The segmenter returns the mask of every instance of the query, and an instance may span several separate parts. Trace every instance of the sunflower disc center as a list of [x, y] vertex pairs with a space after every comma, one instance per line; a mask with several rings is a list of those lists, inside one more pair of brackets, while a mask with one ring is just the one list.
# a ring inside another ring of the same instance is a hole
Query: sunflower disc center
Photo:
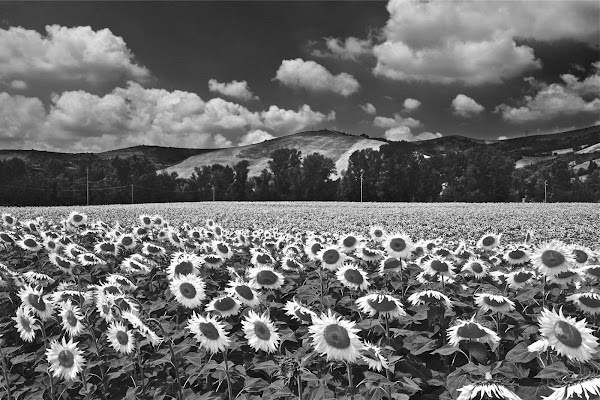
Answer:
[[121, 242], [122, 242], [123, 245], [128, 246], [132, 244], [133, 242], [132, 238], [128, 236], [124, 237], [123, 237]]
[[397, 252], [404, 251], [402, 250], [406, 249], [406, 241], [401, 238], [395, 238], [390, 241], [390, 245], [391, 249]]
[[257, 256], [257, 262], [261, 264], [267, 264], [271, 263], [271, 258], [270, 256], [265, 254], [262, 254]]
[[314, 255], [315, 254], [322, 250], [322, 248], [320, 244], [318, 243], [316, 243], [311, 246], [311, 251]]
[[199, 323], [199, 329], [203, 336], [204, 336], [210, 340], [216, 340], [220, 337], [218, 329], [211, 323], [201, 323], [203, 322]]
[[312, 322], [312, 317], [310, 313], [303, 312], [300, 308], [295, 311], [295, 315], [300, 319], [307, 322]]
[[215, 309], [222, 312], [226, 312], [232, 310], [235, 306], [236, 304], [234, 300], [230, 297], [225, 297], [216, 301], [215, 301], [214, 305]]
[[579, 296], [579, 301], [584, 305], [590, 308], [600, 308], [600, 299], [594, 298], [596, 297], [581, 296], [580, 298]]
[[352, 283], [359, 285], [363, 283], [364, 279], [362, 275], [358, 270], [354, 269], [349, 269], [344, 272], [344, 275], [345, 279]]
[[463, 337], [469, 339], [476, 339], [481, 338], [486, 336], [488, 334], [484, 330], [478, 327], [477, 324], [472, 323], [468, 323], [456, 329], [458, 336]]
[[485, 246], [492, 246], [495, 242], [495, 238], [491, 236], [487, 236], [483, 239], [482, 244]]
[[229, 248], [223, 244], [219, 243], [217, 246], [217, 250], [222, 253], [227, 253], [229, 252]]
[[324, 338], [328, 345], [337, 349], [347, 349], [351, 343], [349, 335], [347, 329], [337, 324], [331, 324], [326, 326], [323, 334]]
[[235, 287], [236, 292], [242, 297], [247, 300], [249, 301], [253, 299], [254, 297], [252, 290], [247, 286], [245, 285], [240, 285]]
[[39, 295], [31, 294], [29, 294], [28, 297], [29, 302], [33, 307], [39, 311], [43, 311], [42, 312], [46, 310], [46, 306], [44, 302]]
[[58, 359], [61, 366], [65, 368], [69, 368], [73, 367], [74, 363], [74, 357], [72, 352], [68, 350], [63, 350], [59, 352]]
[[553, 250], [547, 250], [542, 253], [541, 259], [544, 265], [549, 268], [553, 268], [557, 267], [561, 265], [565, 262], [565, 258], [563, 254], [557, 251]]
[[398, 307], [396, 303], [385, 296], [383, 298], [375, 300], [370, 299], [367, 301], [368, 305], [377, 311], [382, 312], [387, 312], [395, 310]]
[[357, 240], [355, 237], [351, 236], [350, 237], [346, 237], [343, 241], [343, 245], [346, 247], [352, 247], [356, 244]]
[[498, 300], [486, 296], [485, 298], [484, 296], [484, 302], [488, 305], [494, 307], [501, 307], [508, 303], [504, 300]]
[[30, 332], [31, 330], [31, 326], [29, 322], [29, 319], [25, 317], [21, 317], [20, 320], [21, 324], [23, 327], [25, 331]]
[[587, 253], [583, 251], [579, 250], [574, 250], [574, 253], [576, 257], [576, 262], [579, 263], [584, 263], [587, 261], [588, 257]]
[[476, 273], [481, 273], [483, 272], [483, 268], [480, 263], [476, 262], [473, 262], [471, 265], [471, 269]]
[[72, 310], [68, 310], [66, 314], [66, 319], [69, 325], [76, 328], [78, 321], [73, 311]]
[[186, 275], [192, 274], [194, 270], [193, 264], [189, 261], [182, 261], [174, 268], [175, 274]]
[[340, 259], [340, 255], [338, 251], [337, 250], [329, 249], [324, 252], [323, 257], [324, 262], [328, 264], [335, 264]]
[[512, 259], [520, 259], [525, 256], [525, 253], [523, 251], [519, 250], [515, 250], [510, 252], [509, 251], [508, 256]]
[[83, 216], [77, 214], [73, 216], [73, 221], [76, 222], [81, 222], [83, 220]]
[[196, 297], [197, 293], [196, 289], [193, 284], [188, 282], [185, 282], [180, 284], [179, 288], [180, 292], [185, 298], [189, 299], [193, 299]]
[[262, 285], [271, 285], [275, 284], [278, 280], [278, 276], [272, 271], [268, 270], [263, 270], [258, 273], [256, 279], [257, 282]]
[[563, 344], [569, 347], [574, 348], [578, 348], [583, 343], [582, 337], [578, 329], [574, 326], [565, 321], [561, 321], [556, 322], [554, 326], [554, 333], [557, 339]]
[[401, 261], [397, 259], [393, 258], [388, 258], [384, 263], [384, 270], [389, 269], [397, 269], [401, 267]]
[[448, 272], [449, 270], [448, 264], [444, 262], [442, 262], [438, 260], [432, 260], [431, 265], [431, 267], [434, 271], [439, 272]]
[[515, 274], [514, 278], [515, 282], [520, 283], [526, 282], [527, 280], [531, 278], [533, 274], [529, 272], [520, 272], [516, 274]]
[[257, 336], [262, 340], [269, 340], [271, 336], [271, 333], [269, 329], [263, 322], [257, 321], [254, 324], [254, 331], [256, 335]]
[[24, 243], [27, 247], [31, 247], [32, 248], [37, 246], [37, 242], [36, 244], [35, 240], [29, 238], [25, 240]]
[[125, 346], [129, 343], [129, 337], [126, 332], [122, 331], [118, 331], [116, 334], [116, 338], [120, 345]]

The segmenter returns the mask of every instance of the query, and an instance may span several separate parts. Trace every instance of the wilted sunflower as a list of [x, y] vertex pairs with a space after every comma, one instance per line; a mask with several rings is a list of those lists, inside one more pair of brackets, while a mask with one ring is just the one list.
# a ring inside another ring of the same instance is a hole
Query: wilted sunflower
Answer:
[[269, 353], [276, 351], [281, 339], [280, 336], [271, 320], [264, 314], [259, 315], [251, 310], [242, 322], [242, 326], [245, 334], [245, 337], [252, 348], [256, 350], [262, 350]]
[[256, 287], [252, 282], [246, 282], [242, 279], [238, 277], [234, 280], [228, 283], [228, 288], [226, 288], [226, 292], [231, 295], [236, 297], [241, 303], [250, 307], [257, 307], [260, 303], [260, 299], [257, 292], [255, 291]]
[[567, 271], [573, 266], [575, 259], [572, 253], [564, 243], [557, 241], [553, 241], [540, 246], [531, 256], [531, 260], [533, 267], [537, 269], [542, 274], [548, 276], [554, 276]]
[[382, 349], [374, 344], [364, 341], [363, 347], [361, 351], [361, 355], [362, 359], [366, 362], [369, 368], [375, 371], [379, 372], [383, 369], [389, 369], [389, 363], [387, 359], [381, 354]]
[[317, 314], [308, 308], [299, 303], [294, 297], [293, 301], [288, 301], [285, 305], [284, 309], [286, 310], [286, 314], [299, 321], [303, 323], [308, 323], [308, 324], [312, 323], [313, 318], [317, 316]]
[[592, 289], [591, 290], [583, 292], [573, 294], [566, 297], [566, 299], [575, 303], [578, 308], [593, 315], [600, 314], [600, 293]]
[[410, 239], [406, 234], [402, 233], [394, 233], [388, 235], [382, 244], [388, 255], [400, 259], [405, 259], [409, 257], [414, 249], [414, 245]]
[[35, 330], [40, 328], [37, 324], [37, 320], [32, 314], [31, 308], [23, 304], [22, 303], [16, 311], [16, 316], [11, 318], [17, 323], [15, 325], [20, 336], [24, 341], [29, 342], [33, 342], [35, 335]]
[[368, 280], [367, 273], [359, 267], [353, 264], [347, 263], [342, 266], [336, 273], [337, 279], [345, 286], [354, 289], [362, 290], [366, 290], [370, 284]]
[[372, 293], [361, 297], [356, 300], [356, 303], [361, 311], [370, 315], [370, 316], [374, 316], [378, 314], [387, 318], [396, 319], [407, 315], [403, 308], [402, 303], [397, 299], [389, 294], [379, 293]]
[[113, 322], [108, 328], [106, 334], [107, 334], [107, 338], [111, 346], [116, 351], [123, 354], [129, 354], [133, 351], [135, 342], [133, 334], [120, 322]]
[[478, 240], [476, 246], [485, 250], [491, 250], [498, 246], [500, 242], [501, 236], [501, 234], [498, 234], [490, 233], [489, 232], [485, 234]]
[[170, 289], [179, 303], [185, 307], [193, 309], [199, 307], [206, 296], [205, 289], [205, 282], [200, 278], [194, 275], [180, 275], [172, 280], [170, 285]]
[[515, 307], [515, 303], [511, 300], [505, 296], [497, 294], [485, 293], [479, 293], [475, 295], [475, 303], [480, 306], [481, 310], [502, 313], [506, 313], [512, 311]]
[[32, 271], [28, 271], [20, 275], [28, 283], [32, 285], [46, 287], [54, 283], [55, 281], [53, 278], [43, 273]]
[[81, 322], [84, 318], [80, 311], [80, 309], [78, 306], [74, 306], [70, 300], [66, 300], [68, 301], [62, 303], [60, 315], [62, 319], [62, 327], [64, 331], [68, 333], [71, 338], [75, 337], [81, 334], [85, 327]]
[[448, 343], [453, 346], [458, 346], [460, 342], [464, 340], [488, 343], [494, 349], [500, 341], [500, 337], [495, 332], [475, 321], [475, 316], [468, 320], [458, 319], [448, 331], [447, 330]]
[[330, 309], [327, 314], [323, 314], [319, 317], [313, 318], [313, 324], [309, 328], [315, 350], [322, 355], [326, 355], [327, 360], [331, 360], [346, 361], [352, 363], [356, 361], [361, 355], [360, 351], [364, 348], [359, 337], [355, 334], [361, 330], [355, 328], [354, 322], [333, 315]]
[[205, 308], [206, 311], [210, 311], [214, 312], [222, 317], [226, 317], [238, 314], [240, 309], [241, 304], [236, 297], [229, 295], [222, 295], [218, 297], [211, 300]]
[[255, 286], [259, 288], [276, 289], [280, 288], [284, 283], [285, 278], [281, 273], [277, 272], [271, 267], [261, 266], [257, 267], [254, 267], [248, 270], [248, 277], [253, 284]]
[[194, 312], [192, 316], [188, 321], [187, 327], [195, 336], [201, 347], [205, 348], [213, 354], [226, 350], [231, 345], [231, 340], [227, 335], [224, 324], [222, 322], [218, 321], [216, 317], [208, 315], [204, 317], [199, 315]]
[[53, 377], [60, 377], [68, 381], [74, 380], [77, 374], [81, 371], [85, 364], [85, 361], [80, 350], [77, 347], [78, 342], [73, 342], [71, 338], [68, 343], [63, 336], [62, 343], [55, 341], [51, 343], [50, 347], [46, 352], [47, 360], [50, 365], [49, 368], [53, 373]]
[[543, 396], [543, 400], [562, 400], [571, 399], [575, 400], [584, 398], [588, 400], [600, 398], [600, 376], [596, 375], [592, 375], [588, 376], [571, 379], [563, 386], [556, 388], [551, 388], [554, 392], [548, 396]]
[[451, 309], [453, 305], [449, 297], [442, 293], [436, 290], [422, 290], [412, 294], [412, 295], [408, 297], [408, 301], [415, 306], [424, 304], [437, 303], [443, 303], [447, 308]]
[[459, 395], [457, 400], [477, 400], [484, 399], [507, 400], [523, 400], [519, 396], [509, 389], [500, 381], [485, 380], [466, 385], [458, 389]]
[[592, 329], [587, 328], [585, 318], [578, 321], [571, 317], [565, 317], [562, 312], [562, 307], [558, 313], [546, 309], [542, 310], [542, 314], [538, 319], [541, 334], [548, 339], [549, 345], [560, 355], [565, 355], [583, 362], [590, 360], [593, 354], [597, 352], [598, 343], [597, 338], [593, 336]]
[[372, 240], [378, 243], [381, 243], [385, 238], [387, 234], [385, 230], [382, 227], [378, 226], [371, 226], [369, 230], [369, 234]]

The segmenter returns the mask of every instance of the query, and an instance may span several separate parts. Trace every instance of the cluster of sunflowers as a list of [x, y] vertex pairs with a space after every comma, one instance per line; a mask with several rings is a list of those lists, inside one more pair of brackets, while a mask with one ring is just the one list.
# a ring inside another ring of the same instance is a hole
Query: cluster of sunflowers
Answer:
[[[447, 399], [587, 399], [600, 397], [600, 370], [596, 316], [600, 311], [600, 265], [598, 252], [583, 246], [539, 241], [528, 231], [519, 243], [502, 244], [501, 234], [487, 233], [477, 240], [413, 239], [401, 232], [387, 232], [381, 227], [371, 227], [368, 232], [346, 234], [274, 229], [238, 230], [226, 229], [210, 219], [202, 226], [174, 226], [160, 216], [141, 215], [135, 227], [104, 223], [75, 211], [60, 222], [39, 219], [20, 221], [8, 214], [2, 214], [0, 280], [2, 316], [0, 323], [3, 386], [8, 398], [61, 398], [61, 392], [93, 398], [220, 398], [324, 398], [347, 395], [354, 398]], [[27, 388], [28, 379], [39, 384]], [[30, 358], [18, 355], [32, 350]]]

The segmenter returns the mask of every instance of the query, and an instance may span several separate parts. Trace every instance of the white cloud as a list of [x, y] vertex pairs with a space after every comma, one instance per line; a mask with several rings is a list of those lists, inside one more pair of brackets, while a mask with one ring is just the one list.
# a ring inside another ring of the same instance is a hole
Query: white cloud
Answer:
[[147, 81], [150, 77], [149, 70], [135, 62], [133, 55], [122, 38], [114, 35], [109, 29], [94, 31], [90, 26], [84, 26], [68, 28], [57, 25], [45, 26], [47, 35], [43, 36], [36, 31], [18, 27], [12, 27], [6, 30], [0, 28], [0, 81], [8, 82], [19, 81], [29, 83], [33, 81], [49, 83], [72, 83], [93, 85], [130, 79], [141, 82]]
[[414, 128], [421, 126], [421, 122], [411, 117], [405, 118], [395, 113], [393, 118], [379, 116], [375, 117], [373, 122], [374, 126], [382, 128], [394, 128], [398, 127], [403, 126]]
[[344, 40], [329, 37], [331, 38], [325, 38], [325, 44], [327, 51], [315, 49], [310, 54], [317, 57], [330, 57], [348, 60], [356, 60], [363, 56], [372, 54], [372, 43], [370, 39], [366, 39], [364, 40], [353, 37], [349, 37]]
[[304, 105], [297, 111], [281, 109], [275, 105], [271, 105], [269, 110], [261, 112], [261, 117], [264, 122], [264, 126], [268, 128], [284, 134], [289, 133], [294, 133], [306, 129], [310, 129], [325, 122], [335, 120], [335, 112], [331, 112], [327, 115], [312, 110], [309, 105]]
[[258, 97], [253, 94], [250, 90], [246, 81], [234, 81], [227, 83], [221, 83], [214, 79], [210, 79], [209, 82], [209, 90], [212, 92], [216, 92], [229, 97], [244, 101], [254, 100], [258, 100]]
[[416, 99], [408, 98], [404, 100], [404, 109], [407, 111], [413, 111], [420, 107], [422, 103]]
[[439, 138], [444, 136], [440, 133], [423, 132], [419, 134], [413, 134], [409, 126], [399, 126], [390, 129], [386, 131], [384, 135], [388, 140], [395, 141], [416, 141], [429, 140]]
[[508, 137], [506, 136], [499, 136], [497, 140], [501, 141], [506, 140], [508, 140]]
[[364, 105], [360, 105], [360, 108], [366, 113], [370, 115], [375, 115], [376, 113], [376, 108], [370, 103], [365, 103]]
[[27, 83], [21, 80], [14, 80], [10, 82], [10, 87], [16, 90], [23, 90], [27, 89], [28, 86]]
[[515, 42], [515, 38], [527, 38], [543, 41], [552, 41], [562, 39], [575, 39], [598, 45], [600, 5], [595, 1], [565, 1], [548, 3], [536, 1], [441, 1], [391, 0], [387, 6], [390, 16], [383, 33], [384, 42], [372, 48], [378, 63], [374, 69], [374, 74], [398, 80], [449, 83], [457, 82], [473, 85], [489, 83], [499, 83], [506, 79], [519, 76], [524, 72], [542, 67], [532, 48]]
[[242, 137], [238, 146], [245, 146], [253, 144], [262, 142], [268, 140], [274, 139], [275, 137], [269, 133], [263, 130], [257, 130], [259, 129], [250, 131]]
[[473, 99], [463, 94], [458, 94], [453, 100], [451, 104], [452, 109], [454, 114], [461, 116], [465, 118], [469, 118], [475, 115], [479, 114], [485, 110], [485, 108]]
[[253, 112], [242, 106], [219, 98], [203, 101], [197, 94], [183, 91], [169, 91], [161, 89], [146, 89], [134, 82], [129, 82], [126, 87], [116, 89], [102, 97], [83, 91], [68, 91], [53, 95], [47, 112], [39, 99], [0, 93], [0, 121], [4, 121], [0, 131], [0, 146], [6, 148], [33, 148], [63, 151], [101, 151], [143, 144], [150, 145], [192, 147], [200, 148], [227, 147], [232, 145], [231, 137], [262, 128], [274, 129], [282, 133], [289, 133], [309, 127], [313, 127], [335, 119], [335, 113], [323, 114], [313, 110], [306, 104], [297, 111], [281, 109], [273, 105], [268, 111]]
[[275, 79], [287, 86], [295, 88], [301, 88], [314, 91], [321, 92], [327, 91], [336, 93], [346, 97], [358, 91], [360, 87], [359, 83], [352, 75], [345, 73], [334, 75], [321, 65], [313, 61], [305, 61], [299, 58], [294, 60], [284, 60], [278, 70]]
[[522, 123], [539, 120], [549, 120], [560, 116], [593, 113], [600, 113], [600, 93], [598, 86], [600, 77], [597, 73], [581, 81], [571, 75], [561, 75], [565, 84], [554, 83], [549, 85], [530, 79], [528, 81], [533, 89], [537, 91], [534, 96], [526, 96], [517, 105], [513, 106], [502, 104], [495, 108], [495, 112], [501, 113], [503, 118], [507, 121], [515, 123]]

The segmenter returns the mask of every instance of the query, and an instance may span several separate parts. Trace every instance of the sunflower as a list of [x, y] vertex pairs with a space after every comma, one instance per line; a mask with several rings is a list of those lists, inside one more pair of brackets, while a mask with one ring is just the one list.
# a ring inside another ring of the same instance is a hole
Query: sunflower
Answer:
[[501, 295], [496, 294], [484, 293], [479, 293], [475, 295], [475, 302], [484, 312], [488, 311], [502, 313], [506, 313], [512, 311], [515, 307], [515, 303], [506, 297]]
[[142, 253], [149, 256], [158, 256], [156, 257], [164, 256], [166, 252], [164, 248], [155, 244], [151, 243], [144, 243], [143, 247], [142, 248]]
[[241, 306], [240, 302], [238, 301], [236, 297], [228, 295], [222, 295], [216, 298], [215, 298], [209, 302], [205, 309], [207, 311], [212, 311], [224, 318], [230, 316], [238, 314]]
[[469, 257], [463, 267], [462, 271], [473, 275], [477, 279], [483, 279], [488, 275], [489, 271], [489, 265], [482, 260], [476, 257]]
[[183, 248], [184, 246], [184, 241], [180, 235], [177, 231], [172, 228], [168, 230], [167, 237], [168, 241], [174, 246], [179, 248]]
[[95, 286], [96, 292], [98, 296], [106, 297], [111, 299], [117, 296], [123, 295], [123, 292], [118, 284], [112, 283], [103, 283]]
[[519, 289], [532, 282], [535, 275], [533, 271], [526, 269], [520, 269], [507, 274], [506, 280], [508, 283], [509, 287], [515, 290]]
[[76, 259], [80, 254], [83, 254], [89, 252], [85, 248], [75, 243], [71, 243], [67, 244], [63, 251], [65, 255], [66, 256], [72, 259]]
[[342, 251], [346, 253], [350, 253], [354, 251], [360, 244], [360, 238], [355, 235], [351, 234], [347, 234], [339, 238], [337, 245]]
[[193, 309], [199, 307], [206, 296], [205, 289], [205, 282], [200, 278], [193, 275], [180, 275], [172, 280], [170, 285], [170, 289], [179, 303], [185, 307]]
[[378, 243], [381, 243], [385, 238], [387, 234], [385, 230], [382, 227], [378, 226], [371, 226], [369, 230], [369, 234], [372, 240]]
[[262, 350], [270, 353], [276, 351], [281, 339], [274, 325], [266, 315], [259, 315], [251, 310], [242, 322], [242, 326], [245, 334], [245, 337], [252, 348], [256, 350]]
[[263, 250], [254, 250], [253, 255], [251, 259], [251, 263], [255, 266], [257, 267], [266, 266], [264, 267], [272, 266], [275, 262], [273, 258], [273, 257]]
[[383, 369], [389, 369], [389, 363], [387, 359], [381, 354], [382, 350], [381, 347], [369, 342], [364, 342], [363, 347], [361, 351], [361, 357], [367, 364], [370, 369], [380, 372]]
[[135, 340], [133, 334], [120, 322], [112, 322], [108, 328], [106, 333], [108, 341], [113, 349], [118, 352], [124, 354], [129, 354], [133, 351], [134, 347]]
[[489, 380], [487, 379], [466, 385], [456, 390], [460, 393], [457, 400], [477, 400], [484, 399], [507, 400], [523, 400], [519, 396], [506, 387], [501, 381]]
[[395, 257], [399, 259], [405, 259], [409, 257], [411, 253], [414, 249], [414, 245], [412, 243], [410, 239], [406, 234], [402, 233], [395, 233], [387, 236], [382, 245], [386, 251], [389, 256]]
[[575, 263], [575, 258], [564, 243], [557, 241], [552, 241], [554, 242], [547, 243], [535, 250], [531, 257], [532, 265], [541, 273], [547, 276], [554, 276], [566, 271]]
[[17, 224], [17, 219], [12, 216], [12, 215], [7, 213], [3, 213], [2, 216], [2, 220], [4, 225], [12, 228], [13, 227]]
[[561, 272], [553, 276], [548, 277], [548, 282], [556, 283], [562, 285], [566, 285], [566, 284], [578, 282], [582, 279], [583, 273], [580, 269], [570, 269], [569, 270]]
[[234, 296], [243, 304], [253, 308], [260, 304], [260, 299], [257, 292], [255, 290], [255, 285], [251, 283], [245, 281], [240, 278], [238, 278], [233, 281], [229, 281], [226, 291], [229, 295]]
[[548, 340], [544, 338], [542, 338], [531, 344], [527, 347], [528, 351], [532, 353], [536, 352], [540, 353], [546, 351], [549, 344]]
[[201, 347], [205, 348], [213, 354], [226, 350], [231, 344], [231, 340], [227, 335], [224, 324], [218, 321], [216, 317], [208, 315], [204, 317], [198, 315], [194, 312], [192, 316], [188, 321], [187, 327], [195, 336]]
[[386, 257], [381, 261], [379, 268], [379, 274], [382, 275], [390, 273], [393, 273], [401, 271], [403, 261], [402, 260], [392, 256]]
[[152, 216], [146, 215], [140, 215], [139, 218], [139, 220], [142, 226], [149, 229], [153, 227], [153, 220]]
[[573, 254], [575, 261], [576, 265], [580, 266], [584, 266], [588, 264], [590, 260], [594, 257], [594, 252], [590, 249], [586, 247], [579, 245], [571, 245], [570, 248]]
[[586, 276], [591, 279], [596, 280], [600, 279], [600, 265], [587, 265], [581, 269], [583, 270], [581, 271], [585, 272]]
[[12, 233], [6, 232], [0, 232], [0, 241], [2, 241], [2, 242], [10, 245], [14, 245], [17, 239]]
[[202, 259], [202, 261], [207, 268], [217, 269], [218, 268], [223, 264], [224, 260], [219, 256], [215, 254], [208, 254], [210, 255], [205, 255]]
[[197, 256], [193, 255], [184, 253], [176, 253], [172, 255], [172, 260], [167, 270], [169, 279], [171, 280], [177, 277], [188, 275], [192, 275], [196, 276], [199, 272], [199, 266], [202, 260]]
[[574, 318], [564, 316], [561, 308], [558, 313], [546, 309], [542, 310], [542, 314], [538, 319], [541, 334], [548, 339], [549, 345], [560, 355], [564, 355], [584, 362], [592, 359], [592, 354], [597, 352], [597, 338], [592, 335], [592, 329], [587, 328], [585, 318], [579, 321]]
[[447, 308], [451, 309], [453, 305], [449, 297], [442, 293], [438, 291], [434, 290], [420, 290], [422, 291], [415, 292], [408, 297], [408, 301], [414, 306], [425, 304], [434, 303], [443, 303]]
[[111, 241], [105, 241], [97, 243], [94, 247], [94, 251], [99, 254], [105, 254], [110, 255], [117, 256], [119, 252], [119, 244]]
[[70, 225], [77, 227], [83, 225], [87, 222], [88, 217], [84, 214], [76, 211], [72, 211], [69, 215], [67, 220]]
[[439, 275], [439, 276], [450, 277], [454, 276], [454, 266], [452, 262], [446, 259], [436, 255], [433, 255], [429, 260], [423, 263], [423, 271], [432, 276]]
[[370, 284], [367, 277], [367, 273], [359, 267], [350, 263], [346, 263], [336, 272], [336, 276], [339, 281], [345, 286], [354, 289], [362, 290], [366, 290]]
[[518, 265], [526, 263], [530, 258], [527, 252], [523, 248], [519, 247], [514, 247], [505, 252], [503, 259], [507, 261], [508, 264], [513, 265]]
[[293, 301], [288, 301], [285, 305], [286, 314], [299, 321], [303, 323], [312, 323], [313, 318], [317, 317], [317, 314], [308, 308], [299, 303], [294, 297]]
[[29, 235], [24, 235], [22, 239], [16, 241], [17, 245], [24, 250], [34, 252], [36, 252], [42, 248], [41, 244], [37, 242], [35, 236]]
[[299, 261], [293, 256], [285, 256], [281, 261], [281, 268], [287, 271], [293, 271], [295, 272], [302, 271], [304, 268], [303, 264]]
[[117, 274], [112, 274], [107, 277], [107, 283], [117, 285], [122, 290], [128, 292], [130, 292], [138, 288], [137, 287], [137, 286], [127, 278], [121, 275]]
[[142, 261], [143, 257], [138, 254], [135, 254], [123, 260], [119, 268], [124, 272], [132, 274], [146, 274], [151, 272], [151, 268]]
[[448, 343], [453, 346], [458, 346], [461, 341], [466, 340], [487, 343], [494, 349], [501, 339], [495, 332], [475, 321], [474, 315], [470, 320], [466, 320], [458, 319], [448, 331], [447, 330]]
[[487, 232], [489, 233], [484, 234], [477, 242], [476, 246], [485, 250], [491, 250], [498, 246], [500, 242], [501, 236], [501, 234], [497, 234], [491, 233]]
[[592, 289], [591, 290], [584, 292], [577, 293], [567, 296], [566, 299], [575, 303], [580, 309], [593, 315], [600, 314], [600, 293]]
[[81, 265], [86, 266], [92, 266], [99, 265], [104, 263], [104, 260], [103, 260], [94, 254], [92, 253], [87, 252], [85, 253], [79, 254], [76, 259]]
[[54, 304], [50, 300], [48, 296], [42, 296], [43, 290], [40, 288], [33, 289], [30, 285], [25, 285], [19, 292], [18, 294], [21, 299], [22, 303], [30, 307], [36, 313], [38, 317], [44, 321], [48, 319], [53, 314], [54, 308]]
[[46, 237], [43, 242], [43, 246], [48, 252], [49, 253], [56, 253], [60, 251], [62, 247], [62, 246], [58, 240], [53, 238], [47, 237]]
[[321, 261], [321, 266], [325, 269], [332, 271], [336, 271], [345, 261], [349, 259], [347, 255], [340, 251], [340, 249], [336, 246], [328, 246], [321, 249], [317, 255], [319, 261]]
[[71, 338], [75, 337], [81, 334], [85, 327], [82, 323], [83, 317], [78, 306], [74, 306], [70, 300], [65, 301], [67, 302], [62, 303], [62, 308], [60, 314], [62, 321], [62, 327], [64, 331], [68, 333]]
[[584, 399], [584, 395], [587, 400], [600, 398], [600, 376], [596, 375], [589, 375], [591, 376], [578, 377], [569, 380], [569, 382], [563, 386], [556, 388], [551, 388], [554, 392], [548, 396], [543, 396], [543, 400]]
[[27, 271], [21, 275], [24, 280], [28, 283], [32, 285], [46, 287], [54, 283], [55, 281], [53, 278], [43, 273], [32, 271]]
[[225, 259], [225, 260], [230, 258], [233, 257], [233, 251], [229, 244], [226, 243], [222, 241], [218, 241], [214, 243], [213, 242], [213, 247], [216, 252], [221, 258]]
[[327, 360], [337, 360], [341, 361], [354, 362], [361, 356], [360, 352], [363, 347], [359, 337], [355, 334], [361, 330], [355, 328], [354, 322], [333, 315], [330, 309], [327, 314], [323, 314], [319, 317], [313, 318], [313, 324], [309, 328], [315, 350], [322, 355], [326, 355]]
[[319, 258], [318, 254], [322, 249], [323, 251], [323, 246], [321, 242], [316, 240], [316, 238], [315, 238], [308, 240], [305, 247], [305, 251], [310, 259], [313, 260], [318, 260]]
[[16, 312], [16, 316], [11, 318], [17, 323], [15, 325], [22, 339], [27, 342], [33, 342], [35, 335], [35, 330], [40, 328], [37, 324], [37, 320], [32, 314], [31, 308], [23, 304], [21, 304]]
[[129, 312], [123, 312], [122, 317], [123, 319], [128, 321], [134, 328], [154, 346], [159, 346], [165, 339], [160, 337], [141, 320], [138, 316]]
[[365, 261], [370, 262], [375, 262], [379, 260], [383, 257], [383, 251], [379, 250], [368, 247], [363, 244], [359, 245], [354, 252], [354, 256]]
[[276, 272], [272, 267], [260, 266], [258, 267], [254, 267], [248, 270], [248, 277], [255, 286], [259, 288], [276, 289], [280, 288], [283, 285], [285, 277], [280, 273]]
[[402, 303], [397, 299], [389, 294], [379, 293], [372, 293], [361, 297], [356, 300], [356, 303], [361, 311], [370, 315], [371, 316], [378, 314], [387, 318], [396, 319], [407, 315], [403, 308]]
[[49, 369], [54, 372], [52, 376], [64, 378], [68, 381], [74, 380], [77, 374], [81, 371], [85, 364], [85, 361], [80, 350], [77, 347], [78, 342], [73, 342], [71, 338], [68, 343], [63, 336], [62, 343], [55, 341], [51, 343], [50, 347], [46, 352], [48, 363], [50, 364]]

